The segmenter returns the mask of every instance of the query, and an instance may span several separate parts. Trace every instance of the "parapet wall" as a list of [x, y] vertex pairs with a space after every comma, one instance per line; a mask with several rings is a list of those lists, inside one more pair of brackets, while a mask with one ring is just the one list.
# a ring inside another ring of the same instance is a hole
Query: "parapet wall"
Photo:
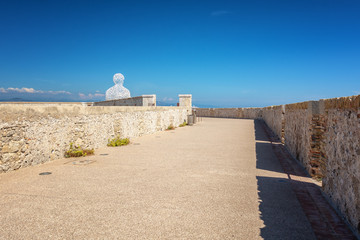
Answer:
[[285, 124], [284, 129], [284, 138], [285, 144], [292, 155], [301, 162], [311, 175], [315, 176], [315, 170], [311, 168], [309, 157], [310, 151], [310, 143], [311, 135], [310, 131], [311, 119], [311, 115], [308, 114], [308, 103], [297, 103], [285, 105], [285, 109], [284, 120]]
[[329, 99], [261, 108], [256, 108], [250, 111], [246, 108], [210, 109], [197, 109], [197, 115], [203, 117], [262, 118], [271, 129], [282, 141], [288, 149], [290, 153], [300, 161], [312, 176], [323, 180], [323, 190], [346, 217], [354, 229], [360, 230], [360, 95], [356, 96]]
[[76, 104], [0, 104], [0, 173], [28, 166], [34, 165], [55, 159], [62, 158], [70, 143], [87, 148], [96, 148], [107, 145], [108, 139], [118, 136], [131, 138], [164, 130], [171, 124], [177, 126], [185, 121], [188, 115], [186, 107], [123, 107], [115, 106], [111, 107], [95, 106], [85, 106]]
[[96, 106], [156, 106], [156, 95], [152, 94], [154, 95], [144, 95], [136, 97], [127, 98], [123, 99], [110, 100], [98, 102], [94, 102], [93, 105]]
[[324, 127], [324, 131], [322, 140], [321, 154], [323, 155], [325, 168], [324, 170], [323, 189], [332, 200], [347, 217], [352, 225], [360, 232], [360, 95], [357, 96], [322, 100], [322, 106], [324, 110], [321, 116]]
[[261, 118], [262, 116], [262, 108], [196, 108], [196, 112], [197, 116], [206, 117], [210, 117], [229, 118], [237, 118], [254, 119]]
[[262, 117], [267, 124], [280, 139], [284, 142], [284, 128], [285, 120], [284, 118], [285, 110], [284, 106], [269, 106], [271, 107], [266, 107], [262, 109]]

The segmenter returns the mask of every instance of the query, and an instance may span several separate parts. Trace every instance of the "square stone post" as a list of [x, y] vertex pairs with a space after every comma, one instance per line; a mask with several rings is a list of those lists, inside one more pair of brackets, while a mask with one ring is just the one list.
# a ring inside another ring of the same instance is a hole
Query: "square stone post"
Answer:
[[156, 95], [154, 94], [150, 95], [142, 95], [142, 98], [143, 106], [156, 106]]

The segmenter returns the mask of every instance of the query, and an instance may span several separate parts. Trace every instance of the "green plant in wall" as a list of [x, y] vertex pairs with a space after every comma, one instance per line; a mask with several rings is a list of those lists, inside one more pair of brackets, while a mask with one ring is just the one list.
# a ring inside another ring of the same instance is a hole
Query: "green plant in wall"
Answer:
[[314, 179], [319, 182], [322, 182], [323, 178], [320, 176], [313, 176], [313, 180]]
[[79, 146], [74, 145], [71, 141], [70, 145], [69, 150], [66, 151], [64, 156], [67, 158], [74, 157], [84, 157], [88, 155], [93, 155], [94, 153], [94, 149], [84, 149]]
[[183, 123], [179, 125], [179, 127], [183, 127], [187, 125], [187, 122], [185, 120]]
[[174, 124], [170, 124], [166, 130], [174, 130], [176, 128], [172, 125]]
[[121, 139], [123, 138], [117, 137], [116, 138], [110, 139], [109, 138], [107, 146], [114, 147], [120, 146], [127, 145], [131, 142], [130, 141], [128, 138]]

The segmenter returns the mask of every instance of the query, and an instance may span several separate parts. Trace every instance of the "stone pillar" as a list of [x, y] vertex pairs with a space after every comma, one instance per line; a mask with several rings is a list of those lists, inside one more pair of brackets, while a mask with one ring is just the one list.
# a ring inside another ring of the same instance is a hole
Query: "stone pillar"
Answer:
[[179, 106], [182, 107], [187, 107], [188, 109], [188, 114], [191, 115], [192, 113], [192, 95], [190, 94], [179, 94]]
[[156, 106], [156, 95], [154, 94], [150, 95], [142, 95], [142, 98], [143, 106]]

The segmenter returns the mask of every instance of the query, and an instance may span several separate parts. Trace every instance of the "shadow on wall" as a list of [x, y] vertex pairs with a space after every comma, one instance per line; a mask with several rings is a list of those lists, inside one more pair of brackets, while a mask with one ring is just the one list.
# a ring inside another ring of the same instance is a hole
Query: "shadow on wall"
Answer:
[[[293, 157], [281, 142], [281, 141], [277, 136], [266, 124], [263, 120], [255, 120], [254, 123], [256, 144], [257, 154], [259, 158], [264, 157], [260, 155], [269, 155], [270, 152], [272, 156], [276, 156], [282, 159], [286, 158], [286, 161], [282, 161], [281, 165], [277, 164], [279, 167], [274, 169], [273, 161], [257, 162], [257, 168], [265, 170], [279, 172], [283, 173], [285, 168], [289, 174], [296, 176], [306, 177], [310, 177], [307, 171], [302, 164], [302, 163]], [[278, 163], [278, 159], [274, 160]]]
[[[257, 159], [261, 159], [261, 161], [257, 160], [257, 169], [262, 169], [264, 170], [277, 172], [284, 173], [283, 169], [276, 158], [274, 161], [273, 148], [273, 144], [278, 145], [276, 144], [281, 144], [280, 140], [276, 136], [277, 141], [272, 143], [264, 130], [264, 127], [262, 127], [266, 124], [261, 120], [254, 120], [255, 135], [256, 145], [256, 153]], [[295, 171], [291, 174], [297, 175]], [[275, 160], [277, 164], [273, 164]], [[275, 137], [275, 133], [270, 133], [274, 135]]]
[[[295, 194], [292, 189], [290, 181], [288, 178], [284, 178], [265, 176], [257, 176], [258, 194], [260, 217], [263, 221], [265, 226], [259, 230], [262, 238], [267, 239], [316, 239], [314, 234], [305, 214], [304, 214]], [[255, 120], [256, 154], [256, 168], [273, 172], [284, 173], [284, 172], [279, 162], [273, 153], [272, 144], [268, 138], [261, 124], [260, 120]]]

